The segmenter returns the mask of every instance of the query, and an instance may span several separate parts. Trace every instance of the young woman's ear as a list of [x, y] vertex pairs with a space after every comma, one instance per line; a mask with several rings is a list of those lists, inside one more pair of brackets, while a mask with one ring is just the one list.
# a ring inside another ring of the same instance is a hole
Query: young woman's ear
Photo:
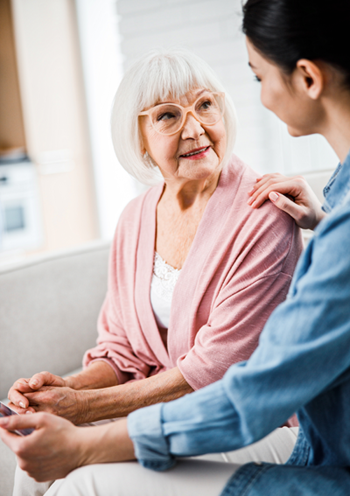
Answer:
[[309, 97], [315, 100], [319, 98], [324, 88], [325, 82], [325, 75], [320, 65], [312, 61], [305, 59], [300, 59], [296, 65], [297, 70], [302, 80], [302, 84], [305, 91]]

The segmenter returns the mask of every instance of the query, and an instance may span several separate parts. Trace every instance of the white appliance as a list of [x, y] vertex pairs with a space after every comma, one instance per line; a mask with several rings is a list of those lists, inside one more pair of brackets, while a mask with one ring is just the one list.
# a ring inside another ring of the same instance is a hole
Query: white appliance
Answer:
[[0, 252], [7, 252], [13, 250], [29, 250], [39, 248], [43, 241], [43, 233], [40, 206], [37, 179], [36, 171], [34, 166], [27, 158], [20, 161], [0, 161]]

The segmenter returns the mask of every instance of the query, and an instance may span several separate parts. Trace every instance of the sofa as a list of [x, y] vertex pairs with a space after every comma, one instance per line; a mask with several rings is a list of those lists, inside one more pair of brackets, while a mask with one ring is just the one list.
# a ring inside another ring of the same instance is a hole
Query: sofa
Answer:
[[[22, 263], [0, 269], [0, 398], [6, 399], [8, 390], [15, 380], [21, 377], [29, 377], [36, 372], [46, 370], [62, 376], [81, 368], [81, 361], [85, 350], [93, 346], [97, 338], [96, 325], [97, 317], [107, 289], [107, 274], [109, 243], [103, 242], [95, 242], [79, 248], [34, 258]], [[0, 441], [0, 496], [11, 496], [15, 466], [15, 458], [11, 451]], [[323, 170], [307, 174], [304, 176], [322, 203], [322, 190], [334, 170]], [[304, 231], [303, 236], [306, 244], [313, 232]]]
[[[0, 398], [6, 399], [9, 388], [15, 380], [21, 377], [29, 377], [36, 372], [47, 370], [60, 376], [67, 375], [81, 367], [82, 357], [86, 349], [94, 346], [97, 337], [96, 322], [107, 288], [107, 275], [109, 243], [103, 242], [94, 242], [78, 248], [38, 257], [34, 257], [20, 263], [0, 268]], [[14, 454], [0, 440], [0, 496], [11, 496], [16, 463]]]

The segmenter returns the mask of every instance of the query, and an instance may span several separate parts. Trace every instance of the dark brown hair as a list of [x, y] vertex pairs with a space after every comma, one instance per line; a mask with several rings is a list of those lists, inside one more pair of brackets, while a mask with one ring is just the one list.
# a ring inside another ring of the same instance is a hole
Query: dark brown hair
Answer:
[[295, 68], [297, 61], [303, 58], [310, 60], [323, 60], [344, 74], [346, 84], [350, 89], [350, 39], [349, 35], [350, 15], [350, 0], [247, 0], [243, 6], [243, 31], [255, 47], [262, 55], [275, 63], [287, 73], [291, 73]]

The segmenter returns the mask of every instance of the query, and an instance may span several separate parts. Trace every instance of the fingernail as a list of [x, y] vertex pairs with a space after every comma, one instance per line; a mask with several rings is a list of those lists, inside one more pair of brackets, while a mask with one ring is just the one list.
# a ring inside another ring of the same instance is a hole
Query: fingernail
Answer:
[[24, 409], [26, 408], [26, 407], [23, 402], [19, 402], [19, 406]]
[[26, 410], [26, 414], [33, 414], [33, 412], [28, 410], [27, 412]]
[[252, 197], [248, 200], [247, 204], [250, 205], [251, 205], [252, 201], [253, 203], [254, 198]]
[[0, 425], [6, 426], [7, 425], [9, 421], [7, 417], [2, 417], [4, 418], [0, 418]]
[[272, 191], [269, 195], [269, 199], [273, 202], [276, 202], [279, 197], [279, 195], [277, 193], [273, 192]]
[[34, 380], [30, 382], [31, 385], [36, 386], [38, 385], [38, 381], [36, 380]]

